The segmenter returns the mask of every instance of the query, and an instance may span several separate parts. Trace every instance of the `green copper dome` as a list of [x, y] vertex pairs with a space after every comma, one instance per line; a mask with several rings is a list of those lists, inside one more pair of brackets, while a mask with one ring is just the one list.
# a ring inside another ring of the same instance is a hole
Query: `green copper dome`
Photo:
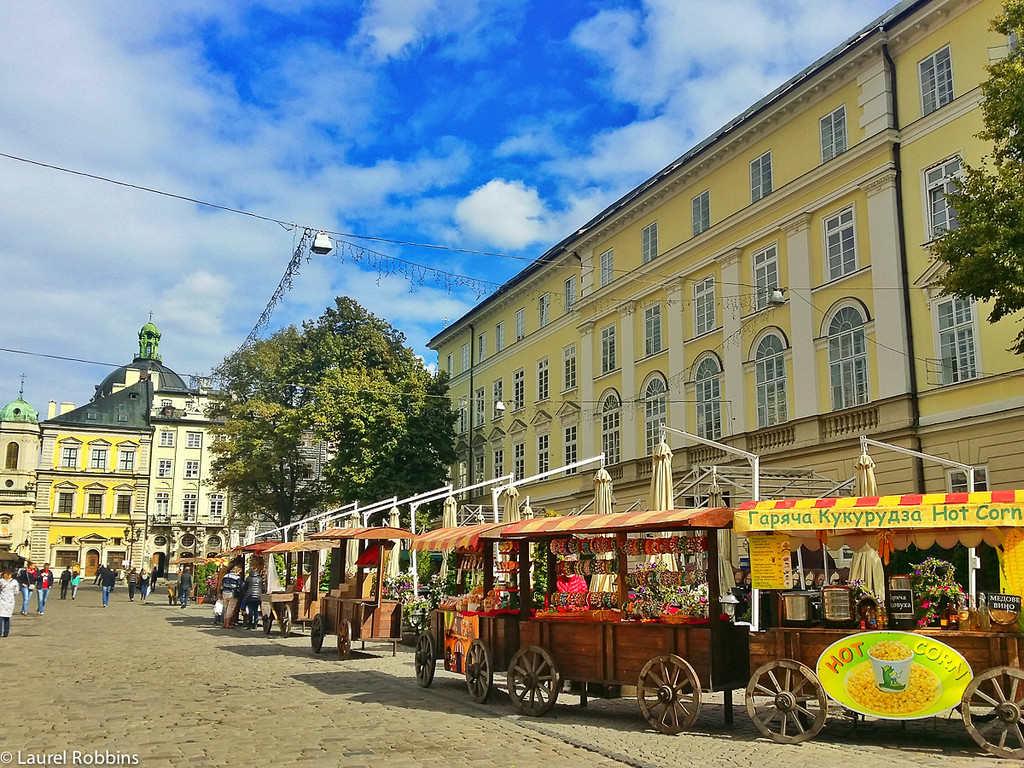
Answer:
[[0, 410], [0, 421], [27, 422], [38, 422], [38, 413], [31, 405], [20, 397], [6, 405]]
[[159, 344], [161, 336], [160, 331], [151, 320], [140, 329], [138, 336], [139, 340], [139, 351], [136, 359], [147, 359], [160, 361], [161, 357], [159, 353]]

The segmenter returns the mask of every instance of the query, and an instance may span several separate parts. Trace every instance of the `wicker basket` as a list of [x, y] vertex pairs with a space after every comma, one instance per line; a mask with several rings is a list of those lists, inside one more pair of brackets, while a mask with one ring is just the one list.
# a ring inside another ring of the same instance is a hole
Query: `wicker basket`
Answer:
[[662, 623], [677, 625], [691, 623], [695, 618], [689, 614], [679, 612], [674, 614], [662, 614], [661, 619]]

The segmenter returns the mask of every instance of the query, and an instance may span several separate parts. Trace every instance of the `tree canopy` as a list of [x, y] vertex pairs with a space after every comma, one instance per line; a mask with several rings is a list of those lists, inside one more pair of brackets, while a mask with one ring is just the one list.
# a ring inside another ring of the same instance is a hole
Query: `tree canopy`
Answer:
[[[942, 279], [943, 289], [949, 294], [992, 302], [989, 320], [994, 322], [1024, 309], [1024, 58], [1019, 44], [1008, 45], [1008, 56], [988, 66], [989, 79], [982, 85], [984, 128], [977, 136], [994, 144], [991, 155], [979, 168], [965, 165], [958, 191], [951, 196], [951, 203], [957, 215], [958, 225], [944, 234], [934, 245], [934, 256], [949, 266]], [[992, 22], [992, 29], [1019, 41], [1024, 35], [1024, 0], [1006, 0], [1003, 13]], [[1024, 355], [1024, 329], [1016, 337], [1013, 348], [1016, 353]]]
[[[448, 399], [446, 374], [433, 375], [406, 345], [404, 335], [348, 297], [338, 297], [319, 319], [284, 329], [229, 356], [218, 371], [224, 384], [213, 400], [211, 416], [224, 422], [215, 432], [213, 472], [216, 485], [233, 491], [236, 509], [244, 521], [261, 519], [283, 526], [331, 505], [359, 500], [365, 503], [396, 495], [404, 497], [442, 485], [454, 456], [453, 413]], [[320, 467], [312, 459], [310, 445], [327, 447]]]

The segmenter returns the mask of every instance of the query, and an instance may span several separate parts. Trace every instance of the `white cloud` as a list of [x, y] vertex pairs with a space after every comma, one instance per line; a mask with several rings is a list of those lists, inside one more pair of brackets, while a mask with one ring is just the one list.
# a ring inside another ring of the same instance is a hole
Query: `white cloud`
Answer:
[[529, 188], [521, 181], [510, 181], [502, 179], [493, 179], [472, 192], [455, 207], [455, 218], [460, 228], [472, 237], [494, 245], [501, 249], [518, 250], [532, 244], [549, 239], [551, 232], [551, 215], [546, 209], [536, 189]]

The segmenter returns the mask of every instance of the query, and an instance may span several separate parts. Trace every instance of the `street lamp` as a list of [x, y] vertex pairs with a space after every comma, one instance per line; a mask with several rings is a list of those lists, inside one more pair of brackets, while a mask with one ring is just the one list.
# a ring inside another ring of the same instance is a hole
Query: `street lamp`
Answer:
[[128, 558], [128, 567], [132, 567], [133, 563], [133, 544], [139, 540], [141, 532], [136, 522], [130, 521], [127, 527], [123, 530], [125, 542], [128, 542], [129, 547]]

